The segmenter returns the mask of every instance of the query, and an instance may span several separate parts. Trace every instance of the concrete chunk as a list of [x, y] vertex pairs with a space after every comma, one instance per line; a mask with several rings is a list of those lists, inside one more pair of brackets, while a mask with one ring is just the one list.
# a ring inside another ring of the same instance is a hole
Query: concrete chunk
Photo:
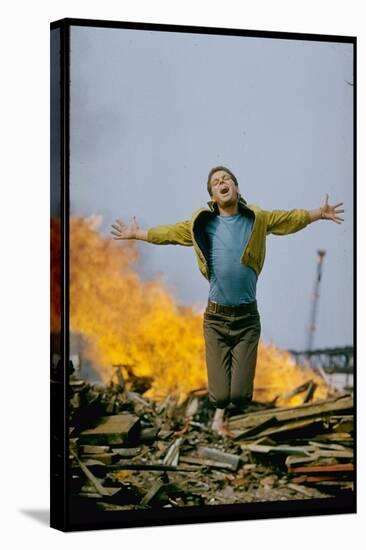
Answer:
[[128, 414], [121, 414], [102, 417], [100, 419], [100, 423], [95, 428], [86, 430], [81, 433], [79, 439], [79, 443], [86, 445], [101, 445], [120, 444], [125, 442], [128, 438], [133, 436], [138, 432], [140, 425], [138, 417]]

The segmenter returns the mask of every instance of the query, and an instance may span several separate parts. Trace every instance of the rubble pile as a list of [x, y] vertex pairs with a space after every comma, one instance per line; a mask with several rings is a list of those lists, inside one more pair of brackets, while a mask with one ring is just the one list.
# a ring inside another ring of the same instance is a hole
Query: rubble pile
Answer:
[[324, 401], [309, 402], [309, 391], [302, 405], [277, 407], [272, 403], [253, 402], [244, 413], [229, 409], [228, 427], [233, 437], [223, 437], [210, 429], [214, 410], [210, 404], [205, 389], [192, 392], [182, 404], [171, 395], [159, 403], [142, 396], [150, 388], [151, 379], [136, 377], [119, 364], [116, 368], [116, 380], [105, 386], [90, 383], [72, 373], [70, 379], [70, 491], [72, 498], [94, 505], [98, 510], [110, 511], [142, 509], [154, 507], [176, 507], [319, 498], [330, 498], [343, 492], [353, 491], [353, 399], [351, 395], [339, 393]]

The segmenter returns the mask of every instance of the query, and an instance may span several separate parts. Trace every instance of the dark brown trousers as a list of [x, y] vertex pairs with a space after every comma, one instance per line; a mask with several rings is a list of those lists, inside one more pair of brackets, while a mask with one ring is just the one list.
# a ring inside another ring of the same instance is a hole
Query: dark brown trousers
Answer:
[[225, 408], [230, 402], [240, 408], [244, 408], [252, 398], [258, 346], [261, 329], [259, 312], [256, 308], [246, 313], [234, 314], [211, 313], [206, 310], [204, 314], [204, 332], [209, 396], [212, 403], [218, 408]]

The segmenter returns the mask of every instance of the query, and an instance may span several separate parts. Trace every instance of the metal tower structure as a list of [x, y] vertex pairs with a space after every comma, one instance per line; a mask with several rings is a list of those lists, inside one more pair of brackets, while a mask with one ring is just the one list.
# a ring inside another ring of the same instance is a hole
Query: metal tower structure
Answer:
[[308, 330], [308, 336], [307, 340], [306, 351], [311, 352], [313, 348], [314, 337], [316, 328], [316, 319], [318, 307], [319, 299], [320, 284], [322, 275], [322, 271], [323, 261], [326, 251], [324, 250], [317, 250], [318, 257], [317, 264], [316, 276], [312, 298], [311, 313], [310, 318], [310, 322]]

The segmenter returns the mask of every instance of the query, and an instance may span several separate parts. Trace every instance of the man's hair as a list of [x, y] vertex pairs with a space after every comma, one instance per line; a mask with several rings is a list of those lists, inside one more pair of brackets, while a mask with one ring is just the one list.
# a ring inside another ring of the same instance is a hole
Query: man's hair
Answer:
[[211, 180], [212, 176], [215, 172], [223, 170], [229, 174], [233, 180], [236, 186], [238, 186], [238, 182], [236, 178], [236, 177], [231, 170], [224, 166], [218, 166], [211, 169], [208, 175], [207, 184], [207, 189], [210, 196], [212, 196], [211, 185]]

